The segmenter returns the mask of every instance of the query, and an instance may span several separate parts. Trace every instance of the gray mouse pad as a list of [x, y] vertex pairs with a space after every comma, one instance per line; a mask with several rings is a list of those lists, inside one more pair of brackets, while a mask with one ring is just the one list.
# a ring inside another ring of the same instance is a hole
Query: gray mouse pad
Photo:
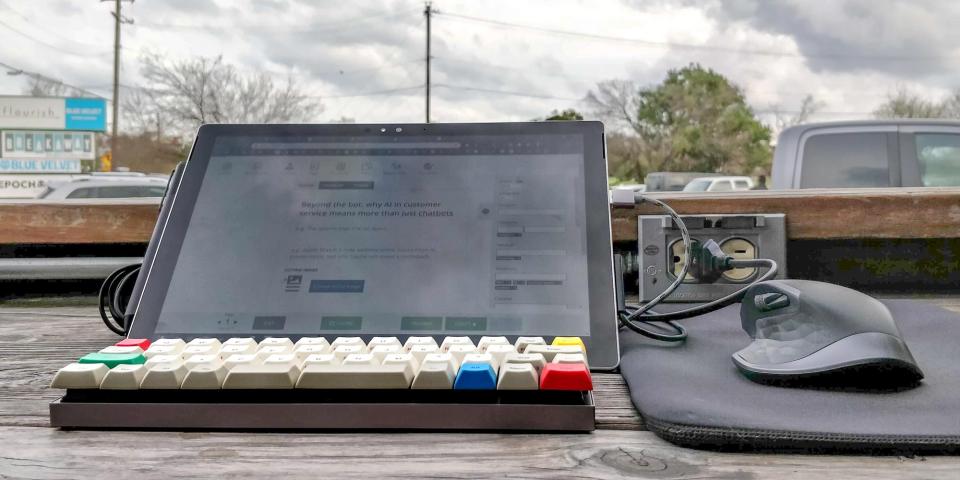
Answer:
[[673, 346], [651, 341], [625, 329], [621, 334], [621, 372], [629, 387], [632, 399], [650, 430], [670, 442], [689, 447], [722, 450], [779, 451], [845, 451], [863, 453], [960, 453], [960, 315], [919, 301], [887, 300], [886, 304], [896, 320], [905, 340], [926, 377], [917, 387], [900, 391], [846, 391], [834, 388], [806, 389], [759, 385], [743, 377], [731, 361], [731, 354], [747, 345], [752, 339], [740, 328], [739, 303], [706, 315], [683, 321], [689, 332], [686, 343]]

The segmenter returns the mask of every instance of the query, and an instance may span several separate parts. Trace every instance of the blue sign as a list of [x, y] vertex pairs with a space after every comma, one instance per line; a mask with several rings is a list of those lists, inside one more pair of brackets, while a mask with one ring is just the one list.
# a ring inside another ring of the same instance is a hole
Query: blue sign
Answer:
[[106, 131], [106, 100], [98, 98], [65, 98], [65, 130]]

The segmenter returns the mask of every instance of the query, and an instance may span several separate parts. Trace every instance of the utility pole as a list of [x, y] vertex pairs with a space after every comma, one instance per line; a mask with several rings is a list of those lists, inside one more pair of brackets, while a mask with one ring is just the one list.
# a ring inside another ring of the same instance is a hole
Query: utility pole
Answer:
[[431, 62], [431, 18], [433, 13], [431, 1], [428, 0], [425, 5], [424, 15], [426, 20], [426, 47], [425, 70], [425, 113], [426, 123], [430, 123], [430, 92], [431, 82], [430, 78]]
[[[112, 108], [111, 149], [111, 158], [116, 158], [118, 138], [117, 134], [118, 130], [119, 120], [120, 54], [121, 44], [120, 40], [121, 30], [121, 23], [128, 23], [132, 24], [134, 20], [124, 18], [121, 13], [121, 4], [123, 0], [114, 0], [115, 10], [111, 14], [115, 17], [114, 40], [113, 90]], [[132, 3], [135, 0], [127, 0]]]

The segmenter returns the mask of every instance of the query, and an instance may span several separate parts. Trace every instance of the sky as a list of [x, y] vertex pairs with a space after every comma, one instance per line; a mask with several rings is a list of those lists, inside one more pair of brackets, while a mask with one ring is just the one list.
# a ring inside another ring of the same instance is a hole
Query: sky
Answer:
[[[531, 120], [564, 108], [588, 109], [582, 98], [601, 80], [626, 79], [647, 87], [662, 80], [668, 70], [696, 62], [720, 72], [742, 88], [751, 107], [768, 124], [797, 111], [805, 95], [813, 95], [820, 108], [812, 120], [838, 120], [870, 117], [873, 110], [899, 88], [936, 100], [960, 85], [960, 2], [948, 0], [434, 0], [432, 23], [432, 121], [451, 122]], [[413, 0], [142, 0], [123, 4], [123, 15], [134, 23], [123, 25], [121, 83], [131, 87], [140, 84], [139, 57], [152, 52], [173, 59], [218, 55], [247, 73], [266, 72], [283, 82], [289, 74], [323, 105], [316, 122], [348, 118], [360, 122], [418, 122], [424, 120], [425, 36], [424, 2]], [[0, 0], [0, 62], [52, 77], [110, 98], [113, 55], [113, 3], [90, 0]], [[26, 84], [23, 76], [0, 75], [0, 94], [21, 94]]]

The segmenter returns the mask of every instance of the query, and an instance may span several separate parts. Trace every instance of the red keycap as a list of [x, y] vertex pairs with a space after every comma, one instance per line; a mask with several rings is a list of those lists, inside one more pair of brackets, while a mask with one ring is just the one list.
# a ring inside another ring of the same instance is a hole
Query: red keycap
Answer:
[[151, 342], [147, 339], [141, 339], [127, 338], [115, 344], [115, 346], [139, 346], [142, 350], [146, 350], [150, 346]]
[[545, 365], [541, 373], [540, 380], [540, 390], [558, 390], [589, 391], [593, 390], [592, 381], [589, 371], [585, 365], [577, 363], [566, 364], [550, 363]]

